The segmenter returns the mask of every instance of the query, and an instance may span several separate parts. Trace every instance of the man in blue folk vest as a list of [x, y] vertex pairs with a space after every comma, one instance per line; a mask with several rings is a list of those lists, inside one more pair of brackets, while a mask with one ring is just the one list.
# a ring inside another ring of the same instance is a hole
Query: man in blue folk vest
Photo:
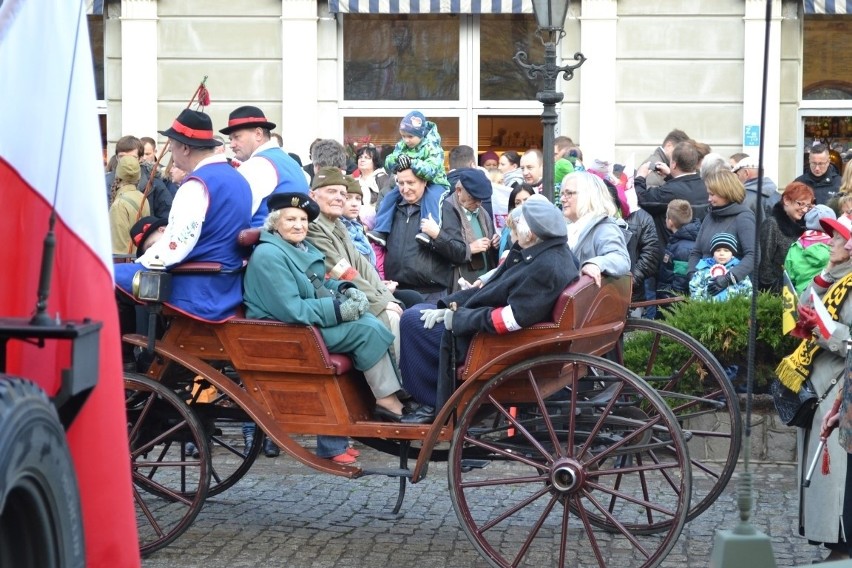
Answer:
[[[212, 122], [206, 114], [186, 109], [174, 121], [171, 127], [159, 133], [170, 139], [172, 156], [175, 164], [188, 174], [175, 196], [164, 235], [131, 264], [115, 264], [115, 280], [118, 288], [130, 294], [132, 278], [142, 267], [163, 266], [167, 269], [181, 263], [196, 261], [216, 262], [222, 265], [221, 273], [199, 274], [177, 274], [173, 276], [170, 297], [166, 303], [175, 309], [203, 321], [220, 322], [233, 317], [242, 302], [241, 270], [244, 252], [237, 244], [237, 233], [249, 226], [251, 217], [251, 191], [246, 180], [227, 164], [225, 156], [214, 151], [221, 143], [213, 138]], [[130, 332], [136, 326], [128, 325]]]
[[224, 135], [229, 136], [230, 146], [237, 159], [241, 161], [238, 171], [248, 181], [252, 191], [252, 226], [257, 227], [261, 226], [268, 213], [266, 202], [270, 194], [285, 192], [298, 192], [308, 194], [309, 187], [300, 167], [271, 137], [271, 132], [276, 125], [268, 121], [260, 109], [253, 106], [240, 106], [229, 115], [228, 126], [219, 131]]

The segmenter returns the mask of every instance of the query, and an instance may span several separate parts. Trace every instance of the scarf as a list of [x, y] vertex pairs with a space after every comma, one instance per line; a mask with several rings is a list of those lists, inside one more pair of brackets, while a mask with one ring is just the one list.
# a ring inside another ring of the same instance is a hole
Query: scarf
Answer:
[[575, 221], [568, 224], [567, 227], [567, 241], [569, 248], [573, 251], [575, 250], [579, 241], [581, 235], [587, 227], [596, 223], [605, 216], [601, 215], [587, 213]]
[[344, 217], [340, 217], [341, 221], [346, 228], [349, 235], [357, 251], [368, 259], [371, 264], [375, 265], [375, 253], [372, 247], [368, 241], [362, 225], [358, 222]]
[[[792, 354], [782, 359], [775, 371], [781, 383], [792, 391], [798, 393], [802, 385], [809, 377], [814, 359], [821, 349], [814, 338], [809, 338], [802, 341]], [[836, 321], [838, 312], [852, 286], [852, 273], [849, 273], [829, 288], [823, 298], [823, 302], [831, 318]]]
[[[466, 244], [472, 242], [476, 237], [470, 221], [467, 216], [468, 211], [458, 202], [457, 195], [454, 191], [447, 199], [452, 205], [457, 212], [460, 218], [460, 227], [463, 239]], [[483, 208], [479, 207], [474, 214], [479, 221], [480, 227], [484, 236], [490, 238]], [[477, 253], [482, 255], [483, 262], [487, 265], [486, 257], [484, 253]], [[469, 247], [467, 247], [467, 257], [471, 256]], [[473, 258], [469, 258], [468, 263], [473, 262]]]

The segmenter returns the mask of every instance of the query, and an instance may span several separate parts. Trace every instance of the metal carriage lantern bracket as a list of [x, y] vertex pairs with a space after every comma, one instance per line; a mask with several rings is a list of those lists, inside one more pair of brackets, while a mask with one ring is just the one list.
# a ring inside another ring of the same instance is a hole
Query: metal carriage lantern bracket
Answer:
[[537, 22], [536, 36], [540, 39], [545, 49], [544, 64], [529, 63], [526, 51], [519, 50], [512, 59], [524, 71], [529, 79], [533, 80], [540, 76], [543, 80], [543, 89], [537, 93], [536, 99], [543, 104], [542, 120], [543, 132], [543, 163], [542, 192], [549, 200], [553, 200], [554, 185], [553, 181], [554, 171], [553, 154], [554, 134], [558, 116], [554, 106], [563, 100], [563, 93], [556, 90], [556, 81], [561, 73], [566, 81], [573, 79], [574, 73], [587, 59], [581, 52], [574, 53], [573, 59], [577, 63], [558, 66], [556, 62], [556, 48], [559, 42], [566, 34], [563, 28], [570, 0], [533, 0], [533, 8]]

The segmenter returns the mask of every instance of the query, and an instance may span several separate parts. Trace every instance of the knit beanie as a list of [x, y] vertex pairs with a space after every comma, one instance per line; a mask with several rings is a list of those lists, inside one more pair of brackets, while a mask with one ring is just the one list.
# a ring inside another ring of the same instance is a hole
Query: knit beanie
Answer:
[[402, 120], [399, 127], [400, 131], [416, 136], [420, 138], [425, 137], [427, 121], [424, 115], [420, 112], [415, 110], [408, 113]]
[[805, 214], [804, 218], [807, 230], [823, 231], [822, 227], [820, 224], [820, 219], [826, 218], [835, 219], [837, 218], [833, 210], [829, 207], [822, 204], [816, 205]]
[[565, 176], [574, 171], [574, 168], [572, 164], [569, 160], [564, 158], [560, 158], [560, 159], [556, 161], [554, 168], [554, 184], [560, 184]]
[[710, 246], [710, 253], [713, 254], [717, 248], [723, 247], [729, 249], [735, 256], [738, 252], [738, 242], [735, 236], [729, 233], [719, 233], [711, 239]]

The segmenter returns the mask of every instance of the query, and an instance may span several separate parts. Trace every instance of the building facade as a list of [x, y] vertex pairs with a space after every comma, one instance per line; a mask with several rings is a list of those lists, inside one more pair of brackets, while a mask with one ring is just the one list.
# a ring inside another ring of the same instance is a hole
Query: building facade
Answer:
[[[538, 87], [512, 59], [518, 50], [527, 52], [529, 62], [544, 62], [530, 0], [257, 0], [238, 3], [222, 0], [110, 0], [90, 22], [103, 26], [103, 83], [104, 139], [110, 147], [122, 134], [156, 137], [185, 106], [204, 76], [213, 101], [208, 109], [217, 128], [225, 125], [229, 111], [242, 104], [259, 105], [278, 126], [287, 150], [300, 154], [307, 163], [309, 145], [316, 137], [333, 137], [350, 145], [395, 143], [399, 118], [416, 108], [438, 124], [446, 149], [465, 143], [481, 151], [541, 147], [541, 104], [534, 99]], [[672, 128], [680, 128], [725, 156], [742, 151], [755, 155], [763, 137], [765, 172], [783, 186], [802, 170], [804, 148], [814, 137], [848, 148], [852, 133], [852, 56], [845, 56], [841, 39], [852, 27], [846, 0], [773, 0], [768, 55], [765, 128], [760, 131], [766, 6], [765, 0], [573, 0], [558, 53], [562, 62], [572, 62], [576, 51], [588, 58], [569, 83], [559, 79], [556, 87], [564, 92], [557, 131], [580, 144], [585, 157], [638, 165]]]

